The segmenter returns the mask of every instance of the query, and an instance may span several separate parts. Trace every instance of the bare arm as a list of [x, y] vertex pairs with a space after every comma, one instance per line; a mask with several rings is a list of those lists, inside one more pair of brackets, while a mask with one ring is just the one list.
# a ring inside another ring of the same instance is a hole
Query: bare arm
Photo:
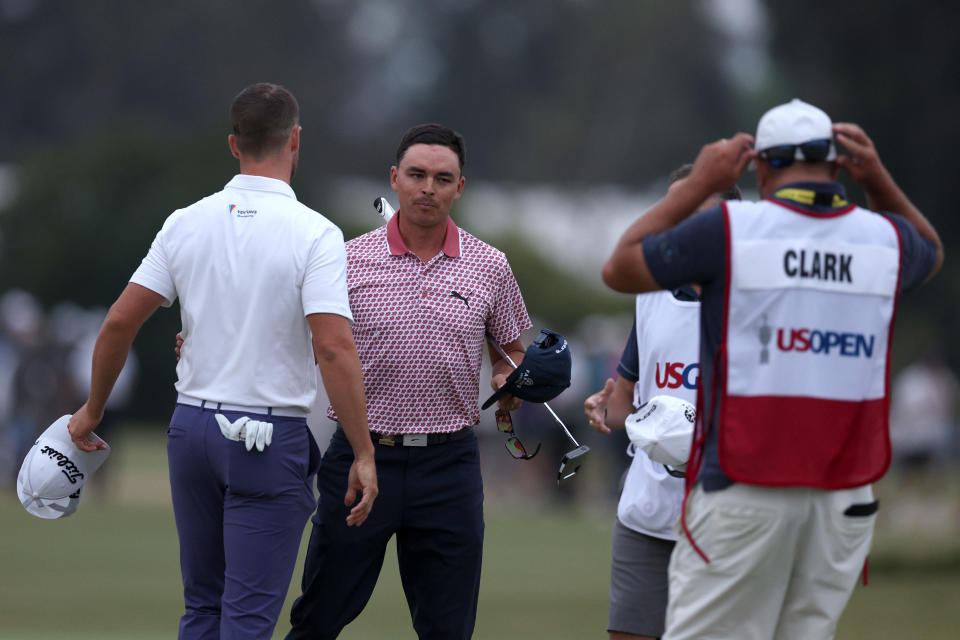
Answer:
[[[491, 387], [495, 390], [500, 388], [514, 368], [493, 346], [488, 345], [488, 348], [492, 370]], [[520, 339], [500, 346], [517, 366], [521, 363], [526, 351]], [[522, 404], [522, 400], [511, 395], [505, 395], [498, 400], [498, 407], [503, 410], [510, 411], [518, 409]]]
[[863, 187], [866, 195], [868, 208], [874, 211], [885, 211], [902, 215], [917, 231], [921, 236], [933, 242], [936, 248], [936, 256], [933, 267], [927, 279], [936, 274], [942, 266], [944, 255], [942, 243], [935, 229], [898, 186], [881, 161], [872, 141], [859, 125], [849, 123], [834, 123], [833, 128], [837, 139], [850, 154], [837, 156], [837, 165], [844, 169], [852, 180]]
[[608, 434], [613, 430], [623, 429], [625, 425], [625, 419], [633, 410], [633, 395], [634, 383], [618, 375], [615, 381], [611, 379], [607, 380], [603, 389], [589, 396], [584, 403], [584, 412], [590, 426], [600, 433]]
[[105, 446], [101, 443], [94, 444], [86, 438], [96, 428], [103, 416], [104, 408], [115, 383], [126, 361], [133, 341], [143, 323], [157, 310], [164, 300], [163, 296], [138, 284], [129, 283], [111, 308], [102, 325], [94, 348], [90, 389], [87, 401], [71, 418], [68, 427], [72, 439], [80, 450], [91, 451]]
[[314, 354], [322, 376], [325, 388], [345, 434], [354, 452], [354, 461], [350, 469], [347, 492], [344, 502], [348, 507], [356, 501], [356, 491], [362, 491], [361, 501], [353, 507], [347, 518], [347, 525], [360, 525], [368, 516], [378, 492], [373, 446], [368, 426], [361, 367], [348, 319], [336, 314], [318, 313], [307, 316], [312, 335]]
[[642, 241], [646, 236], [675, 226], [692, 214], [711, 195], [729, 188], [736, 183], [743, 170], [755, 154], [752, 149], [753, 137], [745, 133], [739, 133], [730, 139], [724, 139], [704, 146], [698, 155], [691, 173], [685, 180], [681, 188], [671, 189], [665, 197], [626, 230], [603, 267], [602, 278], [609, 288], [626, 293], [640, 293], [661, 289], [650, 273], [643, 254]]

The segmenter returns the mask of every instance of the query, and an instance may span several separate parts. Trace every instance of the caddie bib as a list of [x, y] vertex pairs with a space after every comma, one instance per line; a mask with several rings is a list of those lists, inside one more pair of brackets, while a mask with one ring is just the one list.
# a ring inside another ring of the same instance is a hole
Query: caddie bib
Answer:
[[[669, 395], [695, 404], [699, 377], [699, 348], [700, 302], [679, 300], [668, 290], [637, 295], [635, 305], [635, 318], [638, 355], [638, 381], [634, 389], [634, 404], [638, 405], [658, 395]], [[617, 511], [619, 521], [634, 531], [664, 539], [675, 540], [674, 526], [680, 515], [684, 488], [684, 479], [670, 476], [663, 464], [652, 461], [646, 453], [630, 444], [627, 449], [632, 461], [626, 476]]]
[[770, 201], [725, 203], [727, 258], [723, 336], [719, 357], [721, 398], [717, 426], [718, 455], [721, 468], [734, 481], [767, 486], [805, 486], [833, 489], [861, 486], [879, 479], [890, 465], [888, 409], [889, 350], [900, 274], [900, 238], [895, 226], [883, 216], [852, 205], [824, 215]]

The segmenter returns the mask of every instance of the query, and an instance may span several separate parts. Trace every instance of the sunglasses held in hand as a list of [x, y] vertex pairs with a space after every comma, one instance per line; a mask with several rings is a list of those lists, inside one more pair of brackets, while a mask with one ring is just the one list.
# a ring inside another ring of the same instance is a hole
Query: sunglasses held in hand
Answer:
[[525, 447], [516, 436], [514, 430], [511, 416], [509, 412], [498, 409], [495, 414], [496, 418], [496, 422], [498, 430], [510, 436], [505, 443], [505, 447], [513, 458], [527, 460], [531, 459], [539, 452], [542, 443], [538, 443], [536, 449], [532, 454], [528, 453]]

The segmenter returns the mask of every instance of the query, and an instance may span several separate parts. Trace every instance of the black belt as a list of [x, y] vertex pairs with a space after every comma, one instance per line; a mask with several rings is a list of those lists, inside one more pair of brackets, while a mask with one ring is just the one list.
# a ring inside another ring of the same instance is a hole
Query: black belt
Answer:
[[371, 438], [374, 443], [386, 446], [392, 446], [421, 447], [456, 441], [469, 437], [473, 431], [473, 426], [467, 426], [457, 431], [444, 433], [414, 434], [383, 434], [370, 431]]

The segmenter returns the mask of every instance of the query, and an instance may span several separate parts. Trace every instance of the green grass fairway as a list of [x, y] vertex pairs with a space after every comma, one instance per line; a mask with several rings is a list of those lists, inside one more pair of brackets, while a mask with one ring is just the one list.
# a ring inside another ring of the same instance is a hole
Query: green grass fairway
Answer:
[[[0, 639], [138, 640], [175, 637], [181, 607], [177, 543], [167, 490], [160, 436], [126, 444], [127, 451], [136, 450], [137, 469], [132, 469], [130, 454], [116, 456], [113, 482], [120, 482], [108, 501], [92, 487], [77, 515], [58, 521], [44, 521], [28, 515], [10, 492], [0, 496], [0, 520], [3, 524], [0, 548]], [[523, 511], [488, 504], [484, 568], [476, 636], [480, 640], [605, 638], [610, 537], [614, 508], [612, 504], [591, 515], [538, 509]], [[893, 539], [879, 536], [871, 563], [870, 586], [857, 588], [840, 624], [839, 639], [916, 638], [931, 640], [956, 638], [960, 622], [960, 542], [954, 537]], [[395, 556], [391, 547], [378, 587], [365, 611], [341, 636], [346, 640], [415, 640], [397, 573]], [[289, 598], [277, 628], [277, 638], [287, 632], [289, 606], [296, 595], [306, 536]]]

